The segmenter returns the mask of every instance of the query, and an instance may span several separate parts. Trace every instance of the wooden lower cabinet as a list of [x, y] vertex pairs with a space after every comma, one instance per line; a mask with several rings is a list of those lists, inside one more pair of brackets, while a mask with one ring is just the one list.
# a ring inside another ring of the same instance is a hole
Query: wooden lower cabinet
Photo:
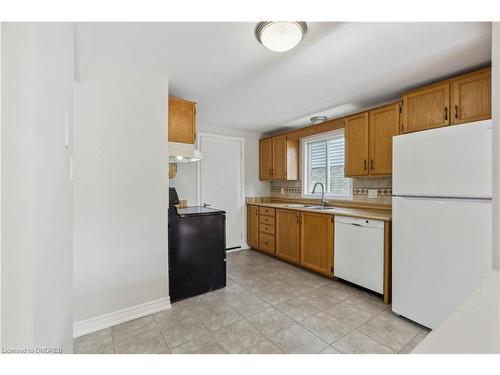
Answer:
[[258, 244], [255, 248], [270, 255], [275, 255], [275, 208], [260, 206], [258, 209]]
[[300, 261], [300, 243], [299, 239], [300, 235], [300, 212], [298, 211], [278, 209], [276, 211], [276, 256], [284, 260], [298, 264]]
[[250, 247], [255, 248], [259, 248], [259, 215], [258, 206], [248, 205], [247, 208], [247, 242]]
[[[248, 217], [247, 221], [248, 243], [251, 247], [267, 254], [297, 265], [328, 277], [333, 277], [334, 247], [334, 216], [329, 214], [259, 206], [248, 205]], [[392, 253], [391, 246], [391, 222], [384, 223], [384, 302], [388, 305], [391, 301], [391, 275], [392, 271], [391, 266]], [[268, 218], [263, 221], [263, 217]]]
[[328, 276], [333, 276], [333, 216], [320, 213], [301, 212], [300, 250], [300, 264], [305, 267]]
[[258, 249], [271, 255], [275, 255], [275, 239], [274, 235], [271, 235], [260, 231], [259, 236], [259, 244]]

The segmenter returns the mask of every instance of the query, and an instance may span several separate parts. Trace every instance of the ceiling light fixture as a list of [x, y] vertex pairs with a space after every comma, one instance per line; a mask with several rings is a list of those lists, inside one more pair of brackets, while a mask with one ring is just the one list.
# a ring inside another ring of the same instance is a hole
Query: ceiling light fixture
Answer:
[[327, 120], [327, 117], [325, 116], [314, 116], [310, 118], [310, 120], [312, 124], [316, 124], [321, 123]]
[[255, 34], [258, 41], [271, 51], [280, 52], [285, 52], [295, 47], [303, 38], [307, 30], [307, 26], [306, 22], [298, 21], [267, 21], [263, 22], [259, 22], [256, 27]]

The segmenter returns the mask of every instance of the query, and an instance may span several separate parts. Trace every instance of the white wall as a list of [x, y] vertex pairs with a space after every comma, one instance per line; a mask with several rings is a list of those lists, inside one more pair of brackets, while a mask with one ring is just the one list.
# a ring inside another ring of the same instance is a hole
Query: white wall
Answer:
[[[1, 177], [2, 173], [1, 162], [2, 145], [1, 139], [2, 141], [1, 134], [1, 127], [2, 123], [1, 116], [2, 103], [1, 99], [2, 95], [2, 68], [1, 70], [2, 65], [1, 60], [2, 62], [2, 24], [0, 21], [0, 183], [1, 181]], [[2, 230], [1, 211], [0, 213], [0, 349], [2, 346], [2, 320], [1, 316], [2, 308], [2, 281], [1, 283], [2, 277], [2, 271], [1, 273], [2, 265], [2, 261], [1, 263], [2, 255], [2, 246], [1, 248], [2, 240], [2, 235], [1, 228]], [[0, 207], [2, 206], [1, 183], [0, 184]]]
[[500, 270], [500, 23], [494, 21], [492, 31], [492, 108], [492, 115], [494, 124], [493, 131], [493, 266], [496, 270]]
[[69, 179], [69, 161], [71, 148], [65, 148], [64, 126], [65, 112], [72, 116], [73, 45], [74, 47], [73, 24], [53, 23], [36, 24], [22, 23], [2, 23], [2, 145], [1, 149], [2, 175], [2, 290], [2, 344], [5, 349], [13, 348], [60, 347], [66, 352], [72, 352], [72, 189]]
[[74, 319], [76, 323], [153, 301], [168, 299], [167, 254], [167, 220], [168, 188], [167, 111], [168, 81], [163, 77], [141, 75], [123, 71], [95, 70], [80, 66], [81, 81], [75, 85], [75, 172], [74, 195], [74, 294]]
[[[249, 197], [270, 196], [270, 182], [259, 181], [259, 140], [261, 133], [208, 125], [202, 124], [197, 124], [197, 133], [202, 132], [227, 136], [244, 138], [244, 169], [245, 173], [244, 180], [245, 196]], [[197, 205], [197, 180], [196, 163], [190, 163], [188, 164], [178, 164], [178, 172], [175, 178], [170, 180], [170, 186], [176, 187], [180, 199], [187, 199], [189, 205]], [[241, 248], [247, 248], [246, 237], [246, 210], [245, 208], [243, 223], [243, 235], [244, 241]], [[220, 188], [224, 189], [224, 184], [221, 182]]]

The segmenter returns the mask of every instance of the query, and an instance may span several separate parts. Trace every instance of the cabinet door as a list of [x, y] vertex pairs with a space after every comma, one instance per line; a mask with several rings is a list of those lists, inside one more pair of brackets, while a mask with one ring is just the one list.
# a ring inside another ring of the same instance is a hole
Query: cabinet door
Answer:
[[283, 180], [287, 178], [287, 136], [278, 136], [272, 138], [272, 179]]
[[445, 126], [450, 124], [449, 101], [450, 103], [450, 84], [448, 81], [438, 84], [407, 94], [403, 95], [403, 111], [402, 132], [407, 133]]
[[345, 123], [345, 176], [359, 176], [368, 175], [368, 125], [369, 119], [367, 112], [346, 118]]
[[250, 247], [254, 248], [258, 248], [259, 244], [259, 219], [258, 206], [247, 205], [247, 242]]
[[333, 276], [333, 216], [319, 213], [301, 212], [300, 255], [300, 264], [312, 270], [328, 276]]
[[259, 175], [261, 180], [270, 180], [272, 177], [271, 171], [272, 169], [272, 138], [267, 138], [269, 139], [264, 139], [259, 142]]
[[176, 98], [170, 97], [169, 102], [168, 115], [169, 119], [168, 130], [168, 140], [171, 142], [176, 142], [193, 144], [195, 143], [196, 123], [196, 103]]
[[399, 112], [400, 104], [395, 104], [370, 111], [369, 128], [369, 171], [370, 175], [392, 175], [392, 140], [393, 136], [398, 135], [400, 123], [399, 122]]
[[452, 119], [452, 124], [458, 124], [462, 123], [482, 120], [491, 118], [491, 70], [488, 68], [474, 73], [468, 74], [453, 80], [451, 84], [452, 90], [452, 108], [453, 112]]
[[290, 262], [299, 263], [300, 259], [299, 254], [300, 253], [299, 249], [300, 241], [299, 243], [300, 227], [300, 211], [277, 209], [276, 214], [276, 256]]
[[274, 235], [271, 235], [266, 233], [260, 232], [259, 235], [259, 245], [258, 249], [269, 254], [270, 255], [275, 255], [275, 239]]

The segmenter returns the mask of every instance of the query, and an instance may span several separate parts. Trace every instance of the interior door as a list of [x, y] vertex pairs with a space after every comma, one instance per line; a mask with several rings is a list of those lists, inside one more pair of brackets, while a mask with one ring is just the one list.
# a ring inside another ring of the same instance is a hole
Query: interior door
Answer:
[[204, 156], [203, 160], [199, 162], [199, 174], [198, 195], [200, 199], [200, 204], [206, 204], [212, 207], [226, 211], [226, 246], [228, 249], [241, 247], [243, 227], [244, 203], [243, 205], [242, 180], [242, 154], [243, 140], [241, 139], [208, 134], [199, 134], [198, 141], [198, 147]]

